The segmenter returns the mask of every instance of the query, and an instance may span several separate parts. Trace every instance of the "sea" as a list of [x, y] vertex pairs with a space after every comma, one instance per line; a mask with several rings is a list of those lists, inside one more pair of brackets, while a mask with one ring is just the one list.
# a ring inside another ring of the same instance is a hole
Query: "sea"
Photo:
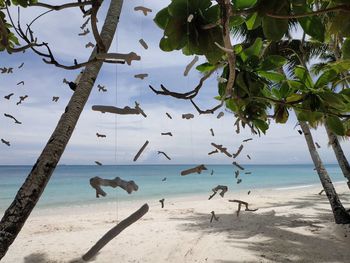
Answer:
[[[197, 173], [181, 176], [181, 171], [197, 165], [105, 165], [101, 166], [79, 165], [59, 165], [55, 170], [36, 208], [51, 208], [63, 206], [93, 204], [101, 201], [105, 202], [122, 201], [130, 201], [144, 199], [153, 199], [169, 197], [181, 197], [202, 194], [212, 194], [211, 189], [218, 185], [227, 185], [230, 191], [252, 191], [264, 188], [282, 190], [319, 185], [321, 190], [319, 179], [313, 165], [244, 165], [245, 170], [241, 170], [237, 179], [234, 174], [238, 169], [232, 165], [206, 165], [207, 169], [200, 174]], [[32, 166], [12, 166], [2, 165], [0, 169], [0, 213], [2, 214], [11, 203], [20, 187], [31, 170]], [[107, 179], [112, 179], [118, 176], [125, 180], [134, 180], [139, 187], [138, 191], [129, 194], [119, 188], [103, 187], [108, 196], [97, 199], [94, 190], [89, 183], [89, 179], [96, 176]], [[325, 166], [334, 182], [341, 182], [345, 180], [338, 165], [329, 164]], [[241, 179], [240, 183], [236, 182]]]

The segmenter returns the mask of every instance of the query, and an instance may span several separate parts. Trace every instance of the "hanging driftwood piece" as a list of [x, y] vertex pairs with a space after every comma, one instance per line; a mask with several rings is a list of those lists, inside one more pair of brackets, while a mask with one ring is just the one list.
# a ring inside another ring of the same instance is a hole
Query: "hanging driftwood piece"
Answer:
[[252, 172], [245, 172], [246, 175], [248, 175], [252, 174]]
[[4, 113], [4, 116], [10, 118], [14, 120], [16, 124], [23, 124], [21, 122], [16, 119], [16, 118], [9, 114]]
[[11, 96], [15, 95], [13, 94], [15, 93], [11, 93], [3, 97], [6, 98], [4, 99], [10, 100]]
[[228, 187], [223, 185], [220, 185], [216, 186], [216, 187], [212, 189], [213, 193], [213, 194], [209, 196], [208, 200], [212, 199], [218, 192], [220, 190], [221, 190], [220, 195], [222, 197], [224, 197], [225, 193], [228, 191]]
[[164, 203], [165, 199], [164, 198], [158, 201], [161, 203], [161, 208], [164, 208]]
[[190, 113], [186, 114], [182, 114], [182, 118], [185, 119], [190, 119], [194, 118], [194, 115]]
[[236, 125], [236, 132], [235, 130], [236, 134], [238, 134], [240, 133], [240, 122], [239, 124], [240, 119], [238, 117], [234, 124], [235, 127]]
[[244, 167], [243, 167], [236, 162], [231, 163], [240, 169], [243, 170], [244, 170]]
[[28, 95], [24, 95], [26, 96], [20, 96], [19, 98], [20, 100], [15, 104], [17, 105], [21, 104], [23, 100], [24, 101], [27, 97], [28, 99]]
[[148, 12], [152, 12], [152, 9], [142, 6], [137, 6], [133, 8], [135, 9], [133, 10], [138, 11], [142, 11], [145, 16], [147, 16]]
[[214, 218], [216, 222], [217, 220], [218, 222], [219, 217], [216, 216], [214, 211], [211, 211], [211, 216], [212, 214], [210, 221], [211, 224], [213, 220]]
[[191, 14], [187, 17], [187, 22], [190, 23], [191, 23], [192, 19], [193, 21], [194, 16], [195, 15]]
[[240, 172], [241, 171], [237, 170], [235, 172], [235, 178], [238, 178]]
[[161, 133], [161, 135], [166, 136], [164, 135], [173, 136], [171, 132], [167, 132], [165, 133]]
[[52, 99], [53, 102], [58, 102], [59, 98], [58, 96], [53, 96]]
[[210, 131], [212, 136], [215, 136], [213, 129], [211, 127]]
[[300, 130], [297, 130], [300, 135], [302, 135], [304, 133]]
[[9, 73], [7, 74], [12, 73], [13, 73], [13, 68], [11, 67], [8, 68], [4, 67], [2, 68], [0, 68], [1, 72], [1, 74]]
[[18, 65], [18, 69], [22, 68], [24, 65], [23, 61], [19, 67]]
[[238, 203], [238, 209], [236, 213], [237, 213], [237, 216], [239, 216], [239, 213], [241, 209], [241, 207], [243, 204], [246, 208], [245, 209], [245, 211], [254, 211], [252, 212], [259, 210], [257, 209], [249, 209], [248, 205], [249, 207], [249, 204], [248, 203], [240, 200], [229, 200], [229, 202], [234, 202]]
[[95, 161], [95, 162], [98, 166], [102, 166], [102, 163], [98, 161]]
[[88, 42], [85, 46], [85, 48], [90, 48], [88, 47], [94, 48], [95, 46], [92, 42]]
[[224, 116], [224, 112], [220, 112], [217, 116], [217, 119], [219, 119]]
[[247, 157], [250, 161], [251, 159], [250, 155], [247, 155]]
[[211, 145], [218, 149], [221, 153], [223, 153], [229, 157], [233, 157], [232, 156], [229, 152], [228, 154], [227, 148], [222, 146], [223, 145], [218, 145], [214, 143], [211, 143]]
[[82, 70], [77, 76], [74, 82], [72, 81], [67, 81], [64, 77], [63, 82], [63, 83], [67, 84], [70, 88], [71, 90], [75, 91], [78, 83], [79, 83], [82, 75], [84, 71]]
[[216, 149], [208, 153], [208, 155], [211, 155], [219, 152], [218, 149]]
[[138, 191], [138, 185], [133, 181], [127, 181], [123, 180], [119, 177], [117, 177], [111, 180], [112, 179], [105, 179], [98, 177], [94, 177], [90, 179], [90, 184], [96, 191], [96, 196], [98, 199], [100, 195], [104, 197], [104, 196], [108, 195], [102, 190], [101, 186], [109, 186], [113, 188], [119, 187], [126, 191], [129, 195], [130, 194], [134, 191]]
[[137, 61], [141, 60], [141, 57], [139, 56], [134, 52], [131, 52], [127, 54], [117, 53], [100, 53], [96, 55], [97, 60], [98, 59], [105, 60], [124, 60], [130, 66], [133, 60]]
[[197, 173], [200, 174], [203, 170], [207, 170], [208, 169], [204, 166], [206, 165], [201, 164], [203, 165], [196, 166], [196, 167], [185, 170], [182, 171], [181, 174], [183, 176], [193, 173]]
[[84, 30], [85, 26], [86, 27], [90, 20], [90, 17], [88, 17], [88, 19], [84, 22], [80, 28], [82, 29], [80, 30]]
[[158, 151], [158, 154], [163, 154], [168, 160], [172, 160], [171, 159], [166, 153], [162, 151]]
[[214, 173], [214, 170], [212, 168], [210, 176], [211, 175], [215, 174]]
[[16, 84], [17, 85], [24, 85], [24, 81], [21, 81]]
[[247, 142], [251, 140], [253, 140], [253, 138], [249, 138], [244, 140], [243, 141], [243, 142]]
[[170, 119], [172, 119], [172, 116], [168, 113], [166, 112], [167, 117]]
[[323, 189], [317, 194], [322, 195], [322, 193], [326, 190]]
[[80, 36], [84, 36], [90, 33], [90, 31], [87, 27], [87, 29], [83, 30], [84, 31], [78, 34]]
[[98, 87], [98, 91], [101, 92], [102, 91], [103, 92], [107, 92], [107, 88], [106, 90], [105, 86], [103, 86], [99, 84], [96, 86]]
[[239, 147], [239, 148], [236, 153], [233, 154], [233, 158], [236, 158], [241, 152], [244, 146], [243, 145], [242, 143]]
[[317, 148], [321, 148], [321, 147], [316, 141], [315, 144]]
[[149, 142], [147, 139], [146, 141], [142, 147], [140, 149], [135, 156], [133, 160], [134, 162], [137, 161], [137, 160], [141, 154], [145, 149]]
[[8, 146], [10, 146], [10, 142], [3, 139], [0, 139], [2, 140], [0, 141]]
[[119, 234], [126, 228], [137, 221], [148, 212], [149, 208], [148, 204], [144, 204], [142, 207], [125, 219], [118, 224], [110, 230], [92, 247], [86, 254], [82, 256], [83, 261], [88, 261], [94, 257], [105, 245]]
[[148, 49], [148, 45], [147, 44], [144, 40], [145, 39], [140, 39], [139, 42], [143, 48], [147, 50]]
[[106, 138], [106, 135], [102, 134], [99, 134], [97, 131], [96, 136], [99, 138]]
[[187, 65], [184, 72], [184, 76], [187, 76], [192, 67], [198, 62], [199, 58], [198, 56], [195, 56], [191, 62]]
[[242, 181], [242, 179], [238, 178], [237, 183], [238, 184], [240, 184]]
[[140, 114], [144, 116], [144, 117], [148, 117], [147, 116], [141, 108], [140, 108], [138, 103], [136, 101], [135, 104], [135, 108], [131, 108], [128, 106], [127, 106], [123, 108], [119, 108], [112, 106], [96, 105], [92, 106], [92, 110], [97, 111], [99, 111], [103, 113], [107, 112], [110, 113], [125, 115], [134, 115], [132, 114], [138, 115]]
[[163, 182], [167, 180], [167, 178], [165, 176], [162, 180]]
[[250, 195], [251, 191], [249, 190], [247, 193], [247, 195]]
[[140, 74], [133, 75], [135, 76], [133, 77], [138, 78], [142, 80], [147, 77], [148, 77], [148, 74], [144, 73]]

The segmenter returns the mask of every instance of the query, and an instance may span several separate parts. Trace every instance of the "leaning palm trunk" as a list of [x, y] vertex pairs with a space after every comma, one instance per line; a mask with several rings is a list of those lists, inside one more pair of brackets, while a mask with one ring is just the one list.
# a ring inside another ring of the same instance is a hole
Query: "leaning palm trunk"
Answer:
[[350, 216], [341, 203], [333, 185], [331, 180], [325, 167], [324, 166], [315, 146], [310, 129], [307, 123], [301, 120], [300, 125], [305, 137], [308, 147], [311, 156], [316, 169], [323, 187], [327, 196], [333, 212], [333, 215], [337, 224], [350, 224]]
[[332, 147], [339, 165], [345, 178], [347, 179], [347, 184], [350, 190], [350, 166], [346, 157], [344, 153], [337, 137], [330, 129], [326, 123], [325, 126], [328, 135], [329, 141]]
[[[14, 200], [10, 206], [6, 211], [0, 223], [0, 260], [4, 257], [9, 247], [14, 241], [38, 201], [46, 186], [65, 149], [74, 130], [80, 115], [87, 101], [103, 63], [101, 60], [97, 62], [86, 66], [76, 89], [49, 140], [25, 181], [19, 190]], [[123, 0], [111, 0], [108, 12], [101, 33], [101, 37], [107, 51], [110, 46], [116, 30], [122, 6]], [[95, 48], [90, 58], [94, 58], [97, 51]]]

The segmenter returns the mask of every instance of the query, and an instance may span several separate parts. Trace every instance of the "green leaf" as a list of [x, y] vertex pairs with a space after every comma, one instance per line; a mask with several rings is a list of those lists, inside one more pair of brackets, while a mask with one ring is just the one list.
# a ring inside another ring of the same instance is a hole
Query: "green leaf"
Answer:
[[245, 21], [246, 20], [242, 17], [240, 16], [234, 16], [230, 17], [230, 19], [229, 26], [232, 27], [237, 27], [244, 23]]
[[247, 17], [246, 21], [246, 25], [248, 30], [252, 30], [255, 29], [261, 25], [262, 17], [261, 19], [261, 15], [260, 17], [257, 12], [256, 12], [252, 14]]
[[305, 33], [317, 40], [321, 42], [323, 42], [325, 37], [325, 28], [324, 24], [320, 18], [316, 16], [308, 16], [310, 17], [300, 18], [298, 20]]
[[256, 73], [262, 77], [267, 79], [273, 82], [280, 82], [284, 80], [285, 79], [284, 75], [281, 74], [276, 72], [263, 71], [259, 71]]
[[154, 21], [160, 28], [164, 30], [165, 29], [167, 24], [169, 20], [169, 14], [168, 9], [167, 7], [159, 11], [156, 15], [154, 19]]
[[216, 66], [206, 62], [206, 63], [201, 64], [196, 67], [197, 70], [201, 72], [207, 72], [215, 69], [216, 67]]
[[323, 73], [318, 79], [315, 84], [315, 88], [317, 88], [319, 89], [323, 87], [328, 85], [328, 84], [332, 82], [338, 78], [338, 75], [336, 71], [332, 69], [331, 69], [324, 72]]
[[350, 38], [346, 38], [346, 39], [343, 44], [342, 49], [342, 58], [345, 59], [350, 59]]
[[281, 86], [279, 92], [280, 90], [280, 94], [282, 98], [284, 98], [288, 97], [289, 93], [290, 93], [290, 89], [288, 84], [287, 82], [283, 82]]
[[267, 129], [269, 128], [268, 122], [267, 124], [265, 121], [259, 119], [255, 119], [254, 121], [253, 119], [253, 124], [260, 130], [265, 134]]
[[268, 39], [276, 41], [280, 40], [288, 30], [288, 20], [286, 19], [277, 19], [266, 16], [262, 18], [262, 26], [264, 34]]
[[294, 72], [296, 76], [300, 82], [305, 84], [306, 87], [310, 89], [314, 87], [313, 82], [311, 77], [308, 71], [308, 70], [301, 66], [296, 66]]
[[275, 107], [275, 111], [274, 116], [275, 114], [275, 119], [276, 123], [286, 123], [288, 119], [289, 115], [289, 113], [286, 107], [282, 105], [276, 105]]
[[233, 6], [236, 10], [239, 9], [244, 9], [253, 7], [257, 2], [257, 0], [233, 0]]
[[291, 103], [291, 102], [295, 102], [300, 100], [305, 96], [298, 94], [293, 94], [291, 95], [286, 98], [286, 102]]
[[271, 55], [267, 57], [263, 60], [263, 61], [260, 67], [262, 70], [266, 71], [270, 70], [274, 70], [280, 68], [285, 64], [286, 64], [287, 60], [283, 57], [278, 55]]
[[253, 56], [259, 56], [260, 53], [263, 45], [263, 42], [261, 38], [257, 38], [253, 44], [248, 48], [244, 50], [240, 53], [240, 55], [244, 63], [248, 58], [249, 58]]
[[345, 135], [345, 130], [343, 125], [339, 117], [335, 116], [328, 116], [326, 119], [326, 123], [333, 132], [338, 135], [343, 136]]

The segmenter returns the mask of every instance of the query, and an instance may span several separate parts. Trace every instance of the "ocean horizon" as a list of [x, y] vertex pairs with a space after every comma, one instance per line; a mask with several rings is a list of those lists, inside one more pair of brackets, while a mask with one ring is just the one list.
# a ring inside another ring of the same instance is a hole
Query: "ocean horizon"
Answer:
[[[173, 197], [179, 197], [202, 194], [212, 194], [211, 189], [218, 185], [227, 185], [230, 192], [251, 191], [253, 195], [255, 189], [262, 189], [266, 188], [280, 190], [286, 190], [296, 188], [301, 188], [319, 184], [321, 188], [318, 176], [312, 164], [304, 164], [274, 165], [270, 164], [258, 165], [244, 165], [245, 170], [240, 170], [237, 179], [235, 173], [238, 169], [232, 165], [206, 165], [207, 169], [200, 174], [195, 173], [184, 176], [180, 175], [181, 171], [198, 165], [193, 164], [171, 165], [154, 165], [150, 164], [140, 165], [66, 165], [62, 164], [57, 166], [50, 181], [37, 205], [38, 208], [44, 208], [64, 206], [94, 204], [100, 202], [125, 201], [159, 199]], [[0, 165], [0, 213], [3, 213], [13, 200], [19, 188], [32, 168], [32, 165]], [[89, 184], [89, 179], [96, 176], [108, 179], [112, 179], [118, 176], [125, 180], [134, 180], [139, 187], [138, 191], [128, 195], [122, 188], [103, 187], [108, 196], [96, 198], [95, 191]], [[338, 164], [327, 164], [326, 167], [331, 177], [334, 182], [345, 181]]]

